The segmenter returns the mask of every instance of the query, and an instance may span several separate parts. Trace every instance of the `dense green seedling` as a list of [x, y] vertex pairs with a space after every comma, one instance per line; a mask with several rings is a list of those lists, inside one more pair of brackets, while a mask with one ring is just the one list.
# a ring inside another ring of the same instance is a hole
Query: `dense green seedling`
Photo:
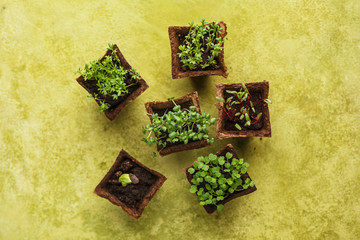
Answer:
[[[182, 143], [186, 144], [191, 141], [194, 141], [206, 139], [208, 143], [213, 143], [214, 139], [209, 137], [207, 128], [215, 123], [216, 118], [211, 118], [209, 114], [203, 113], [201, 114], [196, 111], [196, 106], [190, 106], [189, 109], [183, 109], [173, 101], [174, 105], [175, 105], [172, 110], [167, 112], [162, 116], [160, 116], [156, 113], [152, 115], [152, 123], [142, 127], [143, 134], [149, 133], [147, 137], [141, 140], [145, 142], [150, 146], [157, 144], [165, 148], [168, 143]], [[154, 132], [154, 136], [150, 135]]]
[[195, 25], [193, 21], [190, 24], [190, 28], [189, 32], [185, 37], [184, 42], [179, 47], [180, 53], [178, 53], [182, 66], [191, 70], [198, 69], [204, 69], [210, 66], [214, 68], [218, 68], [219, 67], [215, 59], [220, 53], [223, 49], [223, 44], [226, 38], [222, 38], [219, 34], [223, 29], [219, 26], [218, 22], [207, 25], [204, 17], [201, 21], [201, 25]]
[[[105, 102], [105, 98], [109, 96], [114, 100], [118, 99], [121, 96], [128, 94], [128, 88], [136, 84], [140, 76], [133, 67], [131, 70], [125, 70], [122, 66], [119, 58], [116, 52], [116, 49], [113, 48], [113, 44], [109, 44], [108, 50], [110, 50], [113, 54], [106, 56], [104, 60], [99, 59], [86, 64], [83, 70], [80, 69], [76, 72], [82, 75], [85, 81], [90, 80], [97, 80], [98, 93], [88, 96], [96, 100], [100, 103], [100, 111], [101, 113], [109, 108], [111, 105]], [[125, 80], [130, 77], [132, 82], [131, 84], [126, 84]]]
[[[259, 120], [263, 113], [258, 113], [255, 117], [255, 109], [254, 107], [258, 104], [263, 101], [267, 103], [271, 103], [270, 99], [262, 99], [258, 101], [254, 104], [252, 101], [252, 97], [244, 83], [242, 85], [239, 91], [226, 90], [226, 92], [233, 95], [225, 100], [224, 98], [216, 97], [217, 100], [224, 103], [222, 110], [227, 119], [235, 123], [235, 127], [239, 130], [243, 130], [239, 124], [243, 123], [243, 126], [247, 127], [254, 124], [259, 121]], [[235, 108], [235, 105], [239, 105], [239, 107]]]
[[218, 156], [212, 153], [205, 157], [201, 156], [194, 162], [192, 167], [187, 170], [192, 176], [190, 192], [192, 193], [196, 193], [201, 205], [213, 205], [217, 206], [217, 210], [221, 211], [224, 206], [218, 202], [223, 200], [231, 194], [237, 191], [241, 191], [254, 186], [256, 183], [248, 178], [244, 181], [241, 179], [241, 175], [245, 174], [249, 165], [248, 163], [244, 162], [242, 158], [238, 159], [233, 157], [233, 153], [227, 152], [225, 156]]

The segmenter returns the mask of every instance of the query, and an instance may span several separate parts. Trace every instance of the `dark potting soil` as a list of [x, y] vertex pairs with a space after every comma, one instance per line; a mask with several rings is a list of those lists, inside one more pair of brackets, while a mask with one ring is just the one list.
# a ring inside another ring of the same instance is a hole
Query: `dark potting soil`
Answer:
[[[238, 123], [242, 129], [243, 130], [258, 130], [263, 128], [264, 120], [263, 121], [264, 116], [261, 116], [259, 120], [254, 124], [249, 126], [243, 126], [246, 122], [245, 118], [239, 121], [234, 122], [230, 120], [229, 120], [227, 116], [225, 116], [225, 122], [224, 129], [230, 131], [238, 131], [238, 130], [235, 126], [236, 123]], [[251, 119], [256, 117], [259, 113], [263, 112], [263, 102], [259, 102], [255, 107], [254, 105], [255, 113], [251, 110], [249, 111], [250, 113], [250, 117]], [[257, 102], [262, 99], [262, 95], [261, 92], [250, 92], [253, 104]], [[235, 96], [231, 94], [226, 92], [226, 90], [224, 90], [224, 98], [225, 100], [230, 97]], [[240, 105], [239, 104], [235, 104], [231, 106], [236, 109], [237, 113], [240, 109]], [[239, 91], [239, 89], [235, 89], [233, 90]]]
[[[213, 65], [211, 65], [205, 68], [204, 69], [199, 66], [195, 69], [190, 69], [187, 67], [183, 67], [181, 61], [180, 64], [181, 68], [179, 69], [183, 72], [190, 71], [203, 71], [212, 70], [216, 70], [220, 68], [219, 62], [219, 58], [215, 56], [214, 61], [215, 59], [215, 64]], [[210, 50], [207, 52], [202, 54], [203, 63], [204, 62], [206, 62], [207, 58], [212, 55], [211, 54]], [[188, 34], [184, 35], [180, 34], [178, 34], [180, 45], [184, 45], [185, 37]], [[206, 51], [207, 46], [203, 44], [202, 46]], [[205, 40], [208, 35], [207, 33], [204, 37]], [[182, 52], [178, 49], [177, 53], [178, 53]]]
[[[172, 109], [173, 107], [169, 108], [167, 108], [159, 109], [153, 108], [154, 113], [157, 113], [159, 117], [163, 116], [166, 113], [173, 110]], [[183, 103], [177, 104], [181, 106], [181, 111], [184, 111], [184, 109], [189, 109], [190, 106], [194, 106], [193, 102], [192, 101], [188, 101]], [[178, 142], [174, 143], [166, 142], [166, 144], [167, 144], [165, 148], [171, 147], [172, 146], [185, 144], [182, 142]], [[195, 126], [194, 125], [194, 129], [195, 133], [197, 131], [197, 127]], [[164, 134], [161, 136], [166, 136], [166, 138], [168, 138], [168, 134]], [[196, 141], [190, 140], [189, 141], [188, 143], [195, 142]], [[195, 140], [198, 141], [200, 140]]]
[[131, 79], [131, 74], [128, 72], [125, 77], [125, 82], [127, 86], [128, 86], [132, 84], [135, 84], [127, 88], [128, 92], [129, 93], [119, 96], [115, 101], [111, 95], [105, 95], [101, 94], [98, 90], [97, 81], [94, 79], [90, 79], [86, 81], [84, 81], [84, 85], [88, 88], [91, 95], [93, 96], [97, 94], [99, 99], [103, 100], [110, 105], [109, 111], [110, 109], [110, 111], [115, 108], [122, 102], [138, 88], [140, 87], [140, 83], [135, 80]]
[[[140, 166], [129, 159], [125, 159], [115, 171], [107, 183], [105, 187], [110, 193], [116, 197], [128, 207], [134, 209], [138, 209], [144, 198], [158, 179], [158, 177]], [[119, 176], [123, 173], [134, 174], [139, 180], [139, 184], [129, 184], [123, 187], [119, 181]]]

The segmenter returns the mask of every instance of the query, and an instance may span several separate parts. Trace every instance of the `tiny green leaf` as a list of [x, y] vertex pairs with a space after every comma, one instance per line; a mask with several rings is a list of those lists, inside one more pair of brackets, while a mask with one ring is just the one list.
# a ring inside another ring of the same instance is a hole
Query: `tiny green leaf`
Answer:
[[197, 187], [194, 185], [192, 185], [190, 189], [191, 194], [192, 193], [196, 193], [197, 191]]
[[173, 109], [174, 112], [178, 112], [181, 108], [181, 106], [180, 105], [176, 105]]
[[251, 181], [250, 184], [251, 187], [254, 187], [255, 183], [254, 181]]
[[192, 174], [195, 172], [194, 168], [189, 168], [188, 171], [191, 175]]
[[225, 99], [224, 98], [216, 97], [217, 100], [221, 102], [225, 103]]
[[211, 153], [210, 155], [209, 153], [209, 159], [212, 161], [216, 160], [217, 156], [216, 155]]
[[193, 167], [196, 169], [200, 168], [197, 166], [199, 166], [199, 162], [194, 161], [196, 162], [193, 163]]
[[229, 152], [227, 152], [225, 156], [226, 156], [227, 159], [231, 159], [233, 156], [233, 154]]
[[271, 102], [270, 99], [266, 99], [263, 101], [269, 104], [273, 103]]
[[191, 106], [188, 108], [192, 111], [195, 111], [196, 109], [196, 107], [195, 106]]
[[119, 181], [123, 187], [127, 186], [127, 185], [132, 183], [131, 179], [130, 178], [129, 174], [123, 174], [119, 177]]

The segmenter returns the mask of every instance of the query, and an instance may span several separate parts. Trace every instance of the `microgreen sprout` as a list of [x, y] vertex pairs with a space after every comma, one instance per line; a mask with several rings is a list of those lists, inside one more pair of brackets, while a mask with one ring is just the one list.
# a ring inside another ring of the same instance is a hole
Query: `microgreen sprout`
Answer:
[[227, 90], [225, 91], [233, 96], [226, 99], [218, 97], [216, 97], [217, 100], [223, 103], [224, 107], [222, 109], [223, 113], [228, 120], [235, 123], [235, 127], [239, 130], [242, 130], [241, 124], [244, 127], [248, 127], [255, 124], [261, 118], [262, 114], [261, 112], [255, 115], [255, 106], [262, 102], [268, 103], [267, 104], [272, 102], [268, 99], [261, 99], [255, 103], [252, 102], [252, 96], [243, 82], [239, 91]]
[[[142, 127], [143, 135], [148, 133], [148, 137], [141, 139], [151, 147], [154, 143], [165, 148], [170, 143], [181, 143], [188, 144], [188, 142], [206, 139], [207, 143], [213, 143], [214, 139], [209, 137], [207, 127], [215, 124], [216, 118], [211, 118], [209, 114], [203, 113], [201, 114], [197, 112], [195, 106], [190, 106], [189, 109], [181, 109], [181, 106], [176, 104], [172, 97], [172, 99], [168, 99], [173, 102], [174, 106], [171, 111], [167, 111], [164, 115], [160, 116], [156, 113], [152, 115], [152, 123]], [[150, 135], [154, 132], [154, 136]]]
[[[121, 65], [121, 63], [116, 50], [113, 44], [109, 44], [108, 50], [111, 50], [111, 55], [107, 55], [103, 60], [100, 59], [90, 62], [90, 64], [86, 64], [83, 70], [79, 68], [77, 72], [84, 78], [84, 81], [95, 80], [97, 88], [98, 93], [95, 93], [89, 97], [98, 101], [100, 105], [100, 114], [112, 106], [108, 102], [107, 104], [105, 98], [109, 97], [116, 101], [120, 96], [128, 95], [128, 88], [138, 83], [139, 75], [133, 67], [129, 71], [124, 69]], [[129, 78], [131, 79], [131, 83], [127, 84], [125, 80]]]
[[131, 184], [132, 182], [130, 178], [130, 175], [128, 174], [123, 174], [119, 177], [119, 181], [124, 188], [127, 184]]
[[212, 153], [205, 157], [201, 156], [194, 162], [192, 167], [188, 168], [188, 171], [192, 176], [190, 192], [196, 194], [201, 206], [208, 205], [216, 205], [218, 212], [222, 210], [223, 206], [220, 202], [225, 199], [231, 194], [235, 192], [244, 190], [254, 186], [255, 182], [247, 178], [243, 182], [241, 175], [245, 174], [249, 165], [242, 158], [238, 159], [234, 157], [232, 153], [228, 152], [223, 156], [218, 156]]
[[123, 187], [127, 186], [129, 184], [137, 184], [139, 183], [139, 179], [137, 178], [135, 174], [131, 173], [130, 174], [124, 173], [125, 174], [121, 174], [120, 178], [119, 176], [119, 181]]
[[106, 103], [105, 101], [98, 98], [98, 94], [95, 93], [94, 95], [88, 95], [88, 98], [92, 98], [98, 101], [99, 101], [100, 105], [99, 109], [100, 111], [100, 113], [102, 113], [110, 107], [110, 104]]
[[218, 68], [216, 58], [220, 53], [223, 49], [223, 44], [226, 38], [222, 38], [219, 33], [223, 30], [218, 23], [207, 24], [204, 17], [199, 25], [195, 25], [193, 21], [190, 24], [190, 29], [183, 42], [179, 47], [180, 53], [178, 53], [182, 66], [191, 70], [198, 69], [204, 69], [208, 67]]

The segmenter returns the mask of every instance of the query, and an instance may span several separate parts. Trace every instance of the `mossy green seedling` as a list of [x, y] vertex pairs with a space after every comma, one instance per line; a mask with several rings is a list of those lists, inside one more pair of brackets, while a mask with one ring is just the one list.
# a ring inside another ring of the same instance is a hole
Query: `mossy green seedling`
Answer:
[[223, 44], [226, 38], [221, 37], [219, 34], [223, 30], [217, 22], [211, 24], [207, 24], [204, 17], [199, 25], [194, 24], [194, 21], [191, 22], [189, 32], [185, 37], [184, 41], [179, 47], [180, 53], [178, 53], [182, 66], [190, 70], [201, 69], [205, 69], [211, 67], [215, 69], [220, 68], [216, 61], [216, 58], [220, 53], [223, 49]]
[[[264, 102], [268, 104], [272, 102], [268, 99], [261, 99], [255, 103], [252, 102], [252, 97], [250, 93], [243, 82], [239, 91], [227, 90], [225, 91], [233, 96], [226, 99], [218, 97], [215, 98], [224, 104], [222, 111], [228, 120], [235, 123], [235, 127], [239, 130], [243, 130], [242, 129], [241, 125], [248, 127], [258, 122], [262, 115], [261, 112], [255, 115], [255, 106], [262, 102]], [[236, 104], [240, 107], [235, 107]]]
[[211, 153], [207, 156], [203, 157], [204, 156], [199, 157], [187, 171], [192, 175], [190, 192], [196, 194], [201, 206], [208, 205], [215, 205], [220, 212], [223, 208], [223, 204], [218, 203], [225, 199], [231, 194], [235, 192], [244, 190], [254, 186], [255, 182], [247, 178], [243, 181], [240, 177], [246, 173], [249, 166], [242, 158], [238, 159], [234, 157], [232, 153], [228, 152], [223, 156], [218, 156]]
[[188, 144], [188, 142], [206, 139], [207, 143], [213, 143], [215, 138], [210, 138], [208, 134], [208, 127], [215, 124], [216, 118], [211, 118], [210, 114], [204, 113], [201, 114], [197, 112], [195, 106], [190, 106], [189, 109], [185, 108], [181, 110], [181, 106], [172, 101], [175, 104], [171, 111], [166, 112], [164, 115], [160, 116], [156, 113], [152, 115], [152, 123], [142, 127], [143, 134], [147, 134], [149, 135], [141, 140], [145, 142], [150, 146], [157, 144], [164, 148], [172, 143], [179, 143]]
[[[85, 64], [84, 70], [79, 68], [77, 72], [84, 78], [84, 81], [95, 80], [98, 93], [87, 96], [96, 100], [100, 103], [100, 108], [99, 106], [100, 113], [110, 108], [110, 104], [106, 102], [105, 98], [109, 96], [114, 100], [118, 99], [121, 96], [128, 94], [128, 89], [129, 87], [137, 84], [140, 77], [139, 73], [133, 68], [129, 70], [125, 70], [122, 66], [116, 50], [113, 44], [109, 44], [108, 50], [110, 50], [111, 54], [106, 56], [103, 60], [100, 59], [90, 62], [90, 64]], [[131, 84], [127, 84], [125, 81], [127, 78], [131, 78]]]

